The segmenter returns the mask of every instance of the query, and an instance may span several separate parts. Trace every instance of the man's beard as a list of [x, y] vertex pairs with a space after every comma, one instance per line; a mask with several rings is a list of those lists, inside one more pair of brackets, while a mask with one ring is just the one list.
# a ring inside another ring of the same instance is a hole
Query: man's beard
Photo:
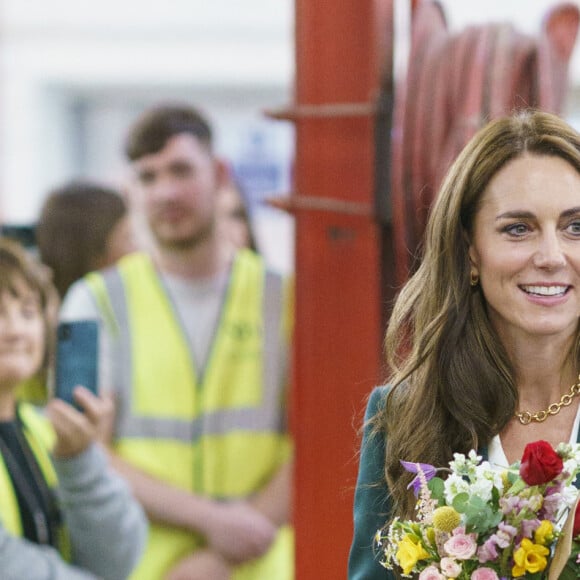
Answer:
[[166, 250], [181, 251], [192, 250], [202, 245], [213, 237], [215, 229], [215, 220], [208, 220], [205, 224], [197, 229], [188, 236], [186, 235], [179, 238], [168, 238], [158, 233], [154, 228], [150, 228], [158, 246]]

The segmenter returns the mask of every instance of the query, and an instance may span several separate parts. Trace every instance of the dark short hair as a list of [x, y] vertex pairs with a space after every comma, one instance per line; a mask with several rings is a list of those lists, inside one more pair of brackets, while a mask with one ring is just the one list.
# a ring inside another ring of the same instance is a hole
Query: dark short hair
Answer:
[[55, 285], [62, 298], [72, 283], [94, 269], [95, 262], [105, 251], [108, 238], [116, 224], [127, 215], [128, 210], [125, 201], [117, 191], [99, 184], [87, 181], [72, 181], [50, 192], [42, 208], [36, 230], [37, 245], [42, 262], [52, 269]]
[[161, 105], [145, 111], [136, 121], [130, 129], [125, 145], [125, 153], [129, 160], [134, 161], [146, 155], [156, 153], [163, 149], [169, 139], [176, 135], [185, 133], [193, 136], [208, 148], [212, 147], [212, 130], [208, 121], [199, 111], [189, 105]]

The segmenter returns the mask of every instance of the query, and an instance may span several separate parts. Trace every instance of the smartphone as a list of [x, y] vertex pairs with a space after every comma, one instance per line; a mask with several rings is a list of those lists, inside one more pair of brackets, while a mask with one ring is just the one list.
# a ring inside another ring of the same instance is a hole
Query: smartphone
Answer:
[[55, 370], [55, 396], [65, 401], [80, 410], [79, 406], [75, 402], [72, 394], [75, 387], [80, 385], [88, 389], [96, 395], [98, 391], [98, 350], [99, 328], [96, 320], [79, 320], [78, 321], [62, 322], [58, 325]]
[[38, 256], [38, 249], [36, 243], [36, 229], [35, 225], [29, 224], [5, 224], [0, 227], [0, 236], [6, 238], [16, 241], [20, 244], [32, 255], [37, 258]]

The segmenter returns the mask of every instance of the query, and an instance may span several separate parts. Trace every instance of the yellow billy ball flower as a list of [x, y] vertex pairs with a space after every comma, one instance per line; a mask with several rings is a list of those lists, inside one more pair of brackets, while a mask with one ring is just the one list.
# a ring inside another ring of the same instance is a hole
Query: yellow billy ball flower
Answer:
[[533, 574], [543, 571], [547, 565], [547, 557], [551, 552], [544, 546], [532, 543], [529, 539], [525, 538], [518, 549], [514, 552], [514, 565], [512, 569], [512, 573], [513, 577], [519, 577], [524, 576], [526, 572]]
[[402, 569], [404, 574], [409, 574], [418, 561], [429, 557], [429, 554], [420, 543], [416, 543], [410, 535], [405, 535], [402, 540], [398, 544], [398, 549], [395, 556]]
[[459, 526], [461, 519], [460, 515], [452, 506], [443, 506], [434, 510], [432, 517], [433, 526], [436, 530], [450, 533]]
[[536, 544], [540, 544], [545, 546], [552, 542], [554, 538], [553, 528], [553, 524], [548, 520], [543, 520], [540, 525], [536, 530], [534, 534], [534, 540]]

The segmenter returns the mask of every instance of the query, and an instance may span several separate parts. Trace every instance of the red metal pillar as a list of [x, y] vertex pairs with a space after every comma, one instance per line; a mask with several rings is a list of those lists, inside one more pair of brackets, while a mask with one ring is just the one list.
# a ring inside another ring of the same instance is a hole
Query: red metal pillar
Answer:
[[297, 580], [346, 578], [346, 563], [352, 532], [352, 499], [356, 477], [358, 440], [357, 433], [365, 397], [381, 377], [382, 312], [380, 262], [380, 230], [374, 216], [374, 128], [377, 97], [388, 35], [391, 0], [296, 0], [296, 107], [286, 114], [296, 122], [295, 196], [292, 203], [296, 218], [296, 309], [293, 419], [296, 445], [295, 522], [297, 549]]

